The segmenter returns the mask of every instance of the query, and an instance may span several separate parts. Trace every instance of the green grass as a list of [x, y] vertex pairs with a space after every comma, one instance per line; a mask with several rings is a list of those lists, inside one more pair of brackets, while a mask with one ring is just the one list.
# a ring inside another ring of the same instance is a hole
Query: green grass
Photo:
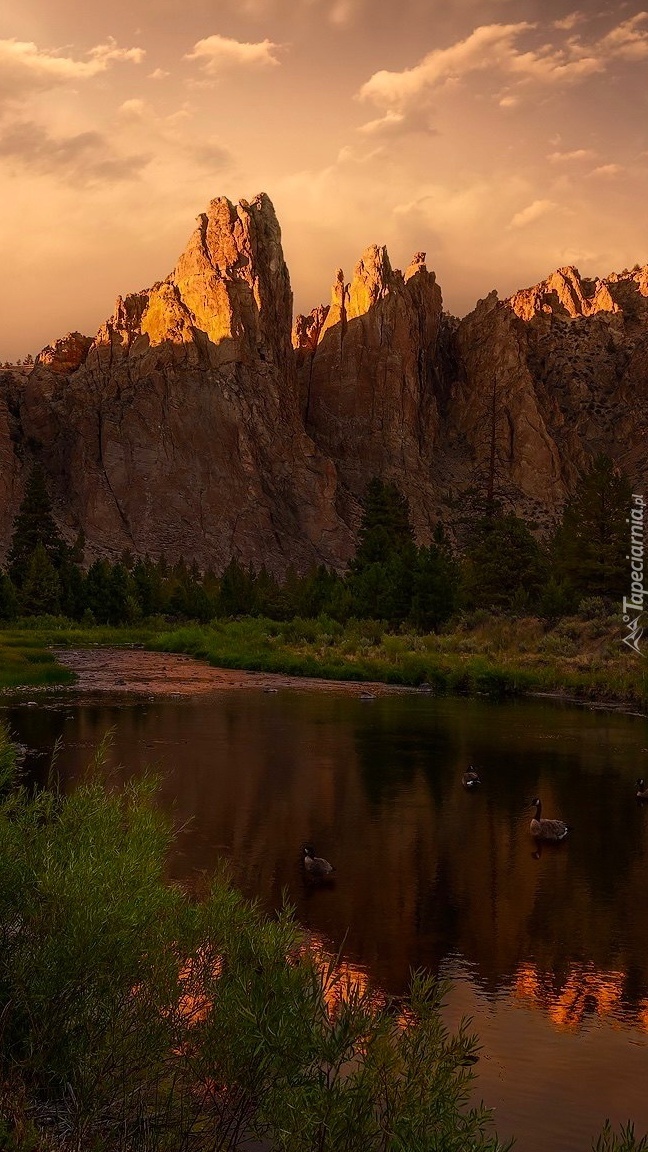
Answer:
[[50, 617], [0, 629], [0, 688], [68, 683], [74, 678], [57, 664], [51, 648], [137, 645], [159, 651], [186, 653], [218, 667], [349, 681], [375, 681], [404, 686], [430, 685], [434, 691], [463, 694], [516, 695], [532, 692], [558, 693], [584, 700], [615, 702], [641, 707], [648, 705], [648, 660], [635, 655], [622, 645], [618, 619], [564, 619], [552, 628], [536, 618], [511, 619], [479, 613], [438, 634], [388, 633], [379, 621], [352, 621], [345, 625], [327, 618], [278, 622], [260, 618], [215, 621], [208, 625], [171, 626], [159, 620], [122, 628], [86, 627]]
[[148, 645], [157, 650], [188, 653], [215, 666], [344, 680], [372, 680], [398, 685], [430, 684], [433, 690], [464, 694], [516, 695], [532, 692], [559, 692], [582, 699], [614, 701], [639, 705], [648, 704], [648, 662], [624, 649], [618, 641], [618, 622], [566, 620], [550, 631], [537, 619], [513, 620], [490, 617], [473, 627], [467, 622], [439, 635], [386, 634], [376, 622], [352, 622], [345, 627], [326, 619], [281, 623], [260, 619], [215, 622], [208, 626], [183, 627], [155, 635]]
[[21, 620], [15, 624], [0, 627], [0, 690], [27, 687], [43, 687], [72, 684], [76, 676], [57, 662], [53, 647], [67, 648], [103, 645], [120, 645], [145, 644], [155, 633], [154, 627], [134, 628], [112, 628], [104, 627], [86, 628], [64, 619], [47, 617]]

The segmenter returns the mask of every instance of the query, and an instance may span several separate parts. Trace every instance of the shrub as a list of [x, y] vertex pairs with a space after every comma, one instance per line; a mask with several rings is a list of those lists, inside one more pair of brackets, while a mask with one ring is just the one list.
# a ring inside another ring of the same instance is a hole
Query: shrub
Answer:
[[[450, 1036], [440, 1020], [444, 985], [416, 974], [406, 1011], [353, 984], [339, 962], [318, 957], [303, 938], [289, 908], [269, 919], [235, 892], [225, 876], [218, 876], [204, 901], [194, 902], [164, 880], [165, 855], [171, 831], [153, 806], [150, 781], [111, 793], [92, 776], [68, 798], [48, 790], [32, 796], [16, 782], [13, 752], [4, 733], [0, 735], [0, 921], [0, 1074], [33, 1122], [43, 1146], [98, 1152], [182, 1149], [237, 1149], [253, 1138], [284, 1152], [350, 1152], [406, 1148], [411, 1152], [501, 1149], [485, 1109], [468, 1107], [476, 1040], [463, 1027]], [[11, 1147], [17, 1125], [5, 1108], [6, 1146]]]
[[605, 600], [599, 596], [584, 597], [579, 603], [578, 608], [578, 615], [584, 620], [601, 619], [607, 616], [607, 606]]

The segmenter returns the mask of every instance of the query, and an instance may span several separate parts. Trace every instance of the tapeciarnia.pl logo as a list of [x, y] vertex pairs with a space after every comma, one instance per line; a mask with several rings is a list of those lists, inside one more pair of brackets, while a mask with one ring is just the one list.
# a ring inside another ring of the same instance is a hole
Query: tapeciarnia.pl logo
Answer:
[[644, 576], [644, 511], [645, 503], [643, 495], [633, 493], [630, 516], [627, 522], [630, 527], [630, 553], [625, 557], [630, 561], [631, 591], [630, 597], [623, 597], [622, 606], [623, 621], [627, 628], [627, 634], [621, 641], [641, 656], [645, 656], [639, 645], [644, 631], [641, 623], [644, 610], [644, 598], [647, 594], [643, 584]]

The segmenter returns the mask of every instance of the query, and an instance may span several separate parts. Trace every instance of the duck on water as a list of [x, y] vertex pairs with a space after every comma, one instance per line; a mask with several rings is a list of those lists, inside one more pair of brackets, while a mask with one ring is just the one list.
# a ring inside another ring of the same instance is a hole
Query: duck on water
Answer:
[[468, 790], [473, 790], [481, 785], [481, 780], [478, 771], [471, 765], [468, 769], [462, 776], [462, 785]]
[[554, 819], [542, 818], [542, 801], [537, 797], [530, 804], [536, 808], [535, 816], [531, 819], [530, 826], [531, 835], [538, 840], [557, 842], [563, 841], [573, 828], [560, 819]]
[[312, 845], [308, 844], [303, 847], [303, 863], [306, 874], [314, 878], [321, 879], [332, 877], [335, 870], [328, 860], [315, 855], [315, 850]]

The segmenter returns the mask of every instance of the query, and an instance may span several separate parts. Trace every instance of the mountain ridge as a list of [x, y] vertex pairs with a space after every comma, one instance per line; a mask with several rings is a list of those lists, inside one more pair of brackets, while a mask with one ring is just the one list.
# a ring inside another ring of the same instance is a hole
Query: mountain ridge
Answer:
[[265, 193], [248, 202], [214, 198], [199, 220], [172, 273], [149, 289], [122, 297], [94, 338], [73, 332], [41, 351], [29, 376], [0, 376], [0, 545], [6, 549], [28, 469], [37, 460], [49, 476], [57, 518], [68, 537], [83, 528], [90, 557], [130, 551], [222, 569], [232, 557], [279, 573], [321, 562], [343, 568], [353, 551], [364, 489], [374, 474], [395, 482], [409, 499], [418, 540], [428, 541], [439, 518], [447, 519], [480, 482], [493, 449], [503, 504], [547, 528], [593, 455], [603, 450], [627, 470], [633, 482], [644, 485], [648, 470], [648, 265], [592, 280], [568, 265], [502, 301], [492, 292], [461, 320], [444, 313], [441, 290], [421, 251], [404, 272], [392, 268], [385, 246], [371, 245], [362, 255], [348, 281], [339, 269], [329, 303], [292, 319], [292, 292], [274, 208]]

